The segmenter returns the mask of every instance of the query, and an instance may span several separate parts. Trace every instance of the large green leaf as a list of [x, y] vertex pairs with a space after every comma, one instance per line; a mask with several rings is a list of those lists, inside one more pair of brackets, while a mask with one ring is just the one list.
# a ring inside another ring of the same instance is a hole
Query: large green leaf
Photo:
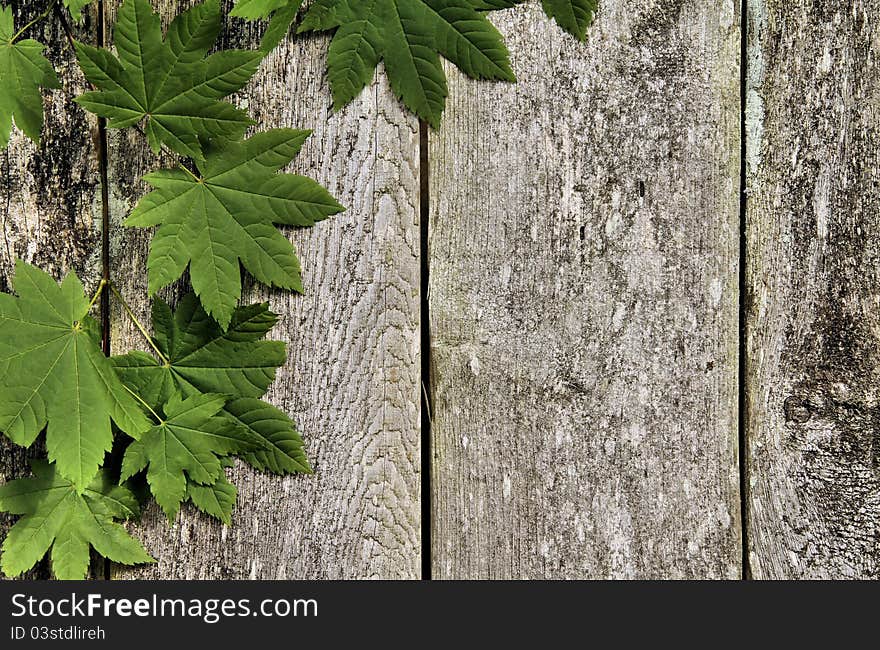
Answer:
[[101, 472], [81, 493], [51, 465], [43, 461], [32, 461], [35, 478], [15, 480], [0, 486], [0, 511], [24, 516], [9, 531], [3, 545], [2, 568], [7, 577], [15, 577], [31, 568], [51, 549], [52, 571], [58, 579], [83, 579], [87, 574], [90, 560], [89, 545], [107, 559], [124, 564], [136, 564], [154, 561], [138, 542], [129, 536], [125, 529], [114, 521], [128, 519], [139, 515], [138, 502], [129, 490], [113, 484], [105, 472]]
[[115, 28], [114, 43], [119, 54], [118, 59], [105, 49], [77, 42], [76, 49], [80, 65], [89, 81], [99, 89], [80, 96], [77, 101], [91, 112], [107, 118], [110, 128], [126, 128], [146, 120], [146, 134], [153, 151], [159, 153], [162, 143], [182, 155], [202, 160], [204, 143], [214, 139], [224, 140], [240, 138], [252, 122], [242, 110], [220, 100], [243, 87], [257, 70], [263, 56], [261, 52], [234, 50], [219, 51], [205, 58], [217, 37], [222, 23], [219, 0], [209, 0], [178, 15], [171, 24], [163, 41], [159, 15], [153, 12], [149, 0], [124, 0]]
[[303, 441], [289, 417], [274, 407], [258, 399], [264, 395], [286, 357], [285, 345], [280, 342], [262, 340], [278, 320], [265, 303], [239, 308], [234, 312], [230, 326], [225, 332], [205, 313], [194, 294], [188, 294], [173, 313], [163, 301], [156, 299], [153, 304], [154, 342], [167, 360], [158, 361], [146, 353], [136, 352], [112, 358], [121, 379], [150, 404], [158, 406], [177, 391], [186, 396], [208, 393], [222, 393], [237, 396], [226, 404], [221, 413], [246, 430], [260, 445], [259, 449], [242, 454], [242, 458], [259, 469], [281, 474], [311, 472], [303, 447]]
[[317, 0], [311, 6], [299, 31], [337, 29], [329, 49], [328, 69], [335, 108], [340, 108], [350, 102], [372, 79], [377, 64], [383, 59], [392, 89], [409, 109], [436, 127], [440, 122], [447, 94], [446, 78], [440, 60], [441, 54], [472, 78], [515, 81], [502, 37], [484, 15], [473, 7], [471, 0]]
[[16, 444], [30, 446], [47, 423], [46, 441], [50, 459], [56, 462], [60, 473], [82, 490], [91, 482], [112, 442], [111, 418], [124, 431], [135, 439], [151, 425], [134, 398], [118, 378], [110, 361], [101, 352], [99, 326], [89, 315], [90, 303], [77, 276], [71, 272], [60, 286], [47, 273], [18, 260], [14, 284], [18, 297], [0, 293], [0, 429]]
[[192, 285], [206, 309], [224, 328], [228, 325], [241, 291], [240, 263], [261, 282], [278, 287], [302, 291], [300, 264], [291, 243], [273, 224], [307, 227], [344, 209], [315, 181], [301, 176], [277, 173], [295, 157], [310, 132], [290, 129], [273, 129], [209, 154], [206, 160], [198, 165], [199, 176], [182, 169], [157, 171], [144, 177], [156, 189], [142, 199], [127, 220], [125, 225], [146, 227], [161, 225], [153, 239], [148, 263], [150, 292], [154, 293], [179, 278], [189, 264]]
[[35, 40], [27, 39], [13, 42], [15, 34], [12, 7], [0, 7], [0, 150], [8, 145], [13, 122], [33, 141], [39, 143], [43, 122], [43, 101], [41, 88], [55, 88], [59, 86], [57, 77], [50, 63], [43, 55], [44, 46]]
[[283, 342], [262, 340], [277, 321], [277, 316], [271, 312], [265, 303], [236, 309], [228, 329], [224, 331], [206, 314], [195, 295], [191, 293], [182, 299], [175, 313], [160, 299], [154, 299], [152, 311], [155, 343], [166, 359], [167, 363], [142, 352], [135, 352], [111, 358], [122, 380], [154, 407], [167, 400], [177, 391], [190, 395], [196, 393], [219, 393], [244, 397], [261, 397], [274, 379], [276, 370], [286, 360], [286, 346]]
[[145, 468], [152, 495], [171, 521], [176, 516], [181, 502], [187, 497], [187, 480], [203, 485], [212, 485], [219, 479], [222, 472], [221, 459], [227, 454], [254, 449], [255, 444], [244, 429], [235, 425], [229, 418], [216, 417], [226, 402], [226, 396], [207, 393], [183, 399], [175, 394], [164, 404], [162, 421], [127, 448], [123, 459], [121, 480], [128, 479]]

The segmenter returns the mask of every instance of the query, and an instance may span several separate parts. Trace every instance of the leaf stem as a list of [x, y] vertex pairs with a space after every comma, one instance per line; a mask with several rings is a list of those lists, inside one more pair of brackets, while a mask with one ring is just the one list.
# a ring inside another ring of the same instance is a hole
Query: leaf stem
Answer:
[[155, 343], [153, 339], [146, 330], [144, 326], [137, 317], [115, 285], [111, 282], [109, 285], [114, 294], [120, 302], [129, 317], [157, 355], [162, 363], [166, 365], [170, 365], [170, 361], [161, 351]]
[[197, 176], [189, 169], [184, 165], [182, 163], [178, 163], [178, 167], [183, 170], [188, 174], [197, 182], [201, 183], [203, 179], [201, 179]]
[[148, 409], [155, 418], [160, 426], [165, 422], [163, 418], [138, 394], [123, 383], [123, 387], [139, 402]]
[[[75, 52], [75, 40], [71, 26], [59, 4], [55, 1], [53, 4], [57, 18], [61, 24], [65, 35], [72, 51]], [[95, 88], [90, 83], [91, 88]]]
[[96, 292], [90, 301], [88, 311], [92, 309], [104, 291], [108, 283], [107, 279], [102, 279], [99, 284], [98, 288]]
[[45, 11], [28, 23], [17, 32], [15, 34], [9, 43], [14, 43], [29, 29], [39, 22], [48, 17], [55, 7], [57, 0], [53, 0]]

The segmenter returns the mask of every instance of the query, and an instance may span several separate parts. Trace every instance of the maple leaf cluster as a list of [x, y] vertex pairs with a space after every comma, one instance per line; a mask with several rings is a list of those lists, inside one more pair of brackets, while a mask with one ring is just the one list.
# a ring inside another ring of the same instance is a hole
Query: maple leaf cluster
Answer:
[[[140, 507], [125, 482], [143, 473], [153, 496], [171, 521], [183, 502], [188, 500], [204, 512], [230, 525], [237, 491], [223, 473], [236, 455], [257, 469], [280, 474], [311, 473], [301, 436], [288, 416], [262, 399], [286, 358], [285, 344], [264, 339], [278, 320], [265, 303], [235, 308], [225, 329], [206, 313], [194, 292], [184, 297], [174, 311], [158, 297], [153, 304], [152, 354], [137, 351], [109, 358], [102, 355], [99, 324], [88, 314], [92, 306], [76, 274], [70, 273], [60, 285], [44, 271], [18, 260], [13, 284], [17, 295], [0, 294], [0, 428], [14, 443], [30, 447], [44, 430], [50, 465], [41, 461], [34, 465], [36, 479], [21, 479], [0, 487], [0, 510], [24, 516], [12, 528], [3, 545], [2, 568], [11, 577], [31, 568], [51, 546], [54, 573], [59, 577], [82, 578], [88, 568], [88, 544], [113, 561], [129, 563], [150, 561], [149, 555], [113, 520], [135, 517]], [[101, 467], [114, 442], [114, 430], [126, 440], [118, 485], [110, 484], [108, 470]]]
[[[91, 301], [74, 273], [59, 283], [42, 270], [18, 260], [11, 294], [0, 294], [0, 430], [14, 443], [29, 448], [44, 434], [48, 459], [32, 462], [33, 476], [0, 485], [0, 510], [21, 516], [5, 538], [0, 566], [8, 576], [21, 575], [48, 553], [57, 578], [83, 578], [88, 572], [90, 547], [114, 562], [134, 564], [154, 561], [120, 523], [139, 516], [138, 483], [142, 481], [171, 522], [185, 502], [230, 525], [237, 492], [225, 474], [236, 456], [260, 471], [287, 474], [311, 472], [300, 433], [287, 415], [262, 399], [287, 356], [284, 343], [265, 339], [278, 320], [266, 303], [240, 307], [243, 269], [265, 285], [302, 292], [301, 265], [291, 243], [278, 226], [310, 227], [345, 209], [315, 180], [282, 171], [295, 159], [311, 131], [279, 127], [243, 138], [255, 121], [227, 98], [244, 88], [295, 22], [303, 0], [237, 0], [230, 16], [268, 21], [259, 50], [214, 50], [223, 22], [220, 0], [206, 0], [177, 15], [165, 31], [149, 0], [124, 0], [118, 10], [111, 49], [73, 41], [78, 63], [92, 89], [75, 99], [80, 106], [105, 120], [109, 129], [139, 128], [154, 153], [177, 159], [177, 165], [145, 176], [153, 190], [141, 199], [125, 222], [128, 227], [156, 228], [147, 264], [151, 296], [189, 273], [193, 290], [173, 309], [157, 297], [152, 304], [152, 335], [138, 322], [151, 350], [107, 358], [102, 351], [100, 325], [89, 315], [106, 282]], [[436, 128], [448, 97], [441, 56], [475, 79], [516, 81], [504, 41], [485, 13], [514, 6], [523, 0], [314, 0], [297, 31], [334, 31], [327, 64], [335, 107], [340, 110], [371, 83], [378, 64], [383, 61], [392, 89], [409, 109]], [[38, 144], [43, 123], [42, 90], [59, 84], [41, 43], [22, 37], [37, 20], [15, 30], [13, 9], [0, 6], [0, 149], [7, 145], [14, 124]], [[596, 0], [541, 0], [546, 13], [582, 41], [596, 10]], [[91, 0], [59, 0], [78, 21]], [[41, 19], [59, 7], [50, 0]], [[110, 451], [121, 462], [105, 466]]]
[[[126, 224], [147, 227], [160, 226], [152, 243], [148, 264], [151, 294], [180, 278], [188, 267], [193, 286], [206, 310], [225, 328], [241, 293], [241, 265], [262, 282], [279, 288], [302, 290], [299, 261], [289, 240], [273, 224], [308, 226], [344, 210], [324, 189], [305, 177], [277, 173], [296, 156], [309, 132], [282, 128], [259, 134], [242, 143], [240, 139], [253, 120], [222, 98], [242, 88], [257, 70], [265, 54], [260, 51], [224, 50], [208, 55], [221, 30], [220, 0], [210, 0], [181, 13], [171, 23], [163, 39], [160, 20], [147, 0], [125, 0], [119, 11], [113, 38], [119, 58], [104, 49], [77, 42], [77, 55], [86, 78], [98, 89], [76, 98], [83, 107], [108, 120], [109, 128], [123, 128], [144, 122], [147, 139], [156, 154], [164, 146], [194, 161], [195, 171], [184, 164], [148, 175], [145, 179], [157, 189], [140, 202]], [[239, 7], [255, 11], [272, 3], [239, 3]]]
[[[8, 576], [20, 575], [49, 552], [56, 577], [83, 578], [89, 567], [89, 547], [113, 561], [131, 564], [153, 560], [118, 522], [138, 516], [140, 506], [131, 487], [142, 481], [171, 521], [184, 501], [230, 525], [237, 491], [224, 473], [236, 455], [260, 470], [282, 474], [311, 472], [300, 433], [288, 416], [262, 399], [287, 355], [284, 343], [264, 339], [278, 320], [266, 304], [237, 307], [241, 291], [240, 266], [268, 285], [302, 291], [301, 267], [290, 242], [276, 225], [308, 227], [343, 209], [315, 180], [280, 172], [298, 153], [311, 132], [281, 127], [241, 139], [254, 121], [224, 98], [242, 88], [258, 69], [266, 51], [222, 50], [209, 54], [222, 28], [219, 0], [209, 0], [177, 15], [163, 35], [160, 20], [147, 0], [124, 0], [114, 30], [115, 55], [104, 49], [75, 41], [77, 61], [94, 89], [77, 98], [79, 105], [107, 120], [109, 128], [141, 127], [153, 151], [178, 154], [181, 164], [146, 176], [154, 188], [129, 216], [130, 225], [157, 227], [148, 264], [151, 294], [180, 278], [188, 266], [194, 290], [173, 309], [156, 297], [153, 307], [152, 355], [139, 351], [108, 359], [102, 352], [100, 325], [89, 315], [94, 304], [73, 272], [60, 284], [42, 270], [18, 260], [13, 285], [15, 294], [0, 294], [0, 429], [12, 442], [29, 448], [44, 431], [48, 460], [33, 463], [34, 478], [17, 480], [0, 487], [0, 509], [21, 516], [4, 540], [1, 566]], [[32, 109], [43, 88], [58, 83], [37, 42], [16, 39], [11, 8], [0, 13], [1, 61], [13, 73], [19, 93], [4, 92], [0, 125], [6, 138], [13, 120], [36, 140], [39, 136], [43, 111]], [[235, 11], [248, 19], [284, 6], [291, 23], [300, 2], [239, 2]], [[122, 458], [116, 473], [102, 466], [111, 448]], [[68, 2], [74, 18], [88, 2]], [[286, 31], [276, 23], [270, 39]]]

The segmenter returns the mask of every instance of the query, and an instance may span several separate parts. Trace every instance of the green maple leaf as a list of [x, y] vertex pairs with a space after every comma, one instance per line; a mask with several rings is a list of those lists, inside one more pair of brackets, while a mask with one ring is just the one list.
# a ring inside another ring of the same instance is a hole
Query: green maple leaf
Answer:
[[226, 405], [221, 413], [246, 430], [261, 445], [258, 449], [242, 454], [243, 459], [259, 469], [282, 474], [311, 472], [303, 447], [303, 441], [290, 418], [274, 407], [260, 400], [275, 377], [276, 369], [286, 361], [286, 347], [282, 342], [262, 340], [278, 320], [265, 303], [237, 309], [227, 331], [223, 331], [205, 312], [193, 293], [182, 300], [174, 314], [161, 299], [154, 300], [152, 314], [155, 344], [165, 359], [158, 361], [146, 353], [136, 352], [112, 358], [121, 379], [151, 405], [159, 405], [175, 392], [190, 396], [206, 393], [219, 393], [235, 395]]
[[[598, 0], [541, 0], [543, 9], [548, 16], [554, 19], [566, 31], [582, 41], [586, 40], [587, 29], [592, 23], [598, 8]], [[523, 0], [473, 0], [475, 7], [481, 10], [493, 10], [509, 8], [523, 2]]]
[[150, 293], [154, 293], [178, 279], [189, 264], [192, 285], [205, 307], [223, 327], [227, 327], [241, 292], [240, 263], [262, 283], [302, 292], [300, 263], [290, 242], [273, 224], [279, 224], [306, 227], [344, 210], [316, 181], [301, 176], [277, 173], [295, 157], [310, 132], [290, 129], [273, 129], [209, 154], [198, 166], [199, 177], [184, 169], [163, 170], [147, 175], [144, 179], [156, 189], [141, 200], [126, 222], [128, 226], [161, 226], [154, 237], [148, 261]]
[[230, 11], [230, 15], [243, 18], [249, 20], [266, 19], [274, 12], [278, 10], [295, 4], [296, 8], [293, 13], [298, 9], [303, 0], [295, 0], [292, 2], [289, 0], [236, 0], [234, 8]]
[[206, 393], [183, 399], [175, 394], [164, 404], [163, 420], [128, 447], [123, 459], [121, 480], [126, 480], [146, 468], [151, 493], [171, 521], [176, 516], [181, 502], [187, 497], [187, 480], [203, 485], [215, 484], [222, 472], [221, 458], [228, 454], [252, 449], [256, 446], [245, 430], [235, 425], [230, 419], [217, 416], [227, 401], [226, 396]]
[[99, 325], [88, 315], [91, 305], [76, 274], [70, 273], [60, 286], [46, 273], [18, 260], [14, 282], [18, 297], [0, 293], [0, 429], [16, 444], [30, 446], [47, 423], [46, 442], [50, 459], [57, 463], [59, 472], [82, 490], [90, 484], [112, 443], [111, 419], [134, 439], [151, 426], [135, 399], [118, 378], [110, 361], [101, 352]]
[[[187, 481], [187, 498], [202, 512], [218, 519], [227, 525], [231, 525], [232, 512], [237, 496], [237, 488], [227, 480], [226, 475], [221, 472], [217, 480], [212, 485], [200, 485], [191, 481]], [[229, 467], [233, 463], [227, 458], [221, 460], [222, 467]]]
[[13, 22], [12, 7], [0, 7], [0, 150], [8, 145], [13, 122], [34, 142], [39, 143], [43, 122], [43, 100], [40, 88], [58, 88], [59, 84], [57, 77], [50, 63], [43, 55], [44, 46], [35, 40], [27, 39], [14, 42], [16, 35]]
[[155, 299], [152, 308], [154, 342], [164, 358], [161, 362], [142, 352], [135, 352], [111, 359], [124, 382], [133, 387], [152, 405], [165, 401], [177, 390], [188, 396], [195, 392], [228, 394], [246, 397], [258, 397], [264, 394], [275, 377], [276, 370], [286, 360], [286, 346], [283, 342], [262, 340], [277, 321], [277, 316], [270, 311], [266, 303], [237, 308], [227, 330], [223, 330], [207, 315], [194, 294], [190, 293], [182, 299], [175, 313], [162, 299]]
[[440, 59], [440, 54], [473, 78], [516, 81], [509, 63], [509, 54], [500, 34], [483, 14], [474, 8], [471, 0], [318, 0], [311, 5], [299, 31], [337, 29], [329, 49], [328, 67], [335, 108], [345, 106], [372, 80], [374, 69], [383, 59], [392, 89], [410, 110], [435, 127], [439, 125], [447, 94], [447, 83]]
[[162, 143], [183, 156], [201, 160], [205, 141], [238, 139], [253, 122], [244, 111], [220, 100], [243, 87], [257, 70], [263, 56], [261, 52], [234, 50], [219, 51], [204, 58], [218, 36], [221, 25], [220, 0], [209, 0], [178, 15], [171, 24], [163, 41], [160, 20], [147, 0], [125, 0], [120, 10], [114, 33], [114, 43], [119, 54], [118, 59], [107, 50], [76, 42], [77, 58], [88, 80], [99, 89], [78, 97], [76, 101], [95, 114], [107, 118], [110, 128], [126, 128], [146, 120], [146, 134], [153, 151], [159, 153]]
[[63, 0], [64, 6], [69, 9], [72, 16], [75, 20], [80, 20], [81, 18], [82, 9], [92, 3], [92, 0]]
[[60, 474], [55, 466], [43, 461], [32, 461], [35, 478], [14, 480], [0, 486], [0, 511], [23, 516], [9, 531], [3, 545], [2, 568], [7, 577], [15, 577], [31, 568], [51, 549], [52, 571], [58, 579], [82, 579], [87, 575], [90, 559], [89, 546], [103, 556], [115, 562], [126, 564], [150, 563], [154, 561], [137, 540], [130, 537], [125, 528], [114, 521], [135, 518], [139, 512], [137, 500], [129, 490], [113, 484], [105, 472], [101, 472], [81, 494], [75, 485]]

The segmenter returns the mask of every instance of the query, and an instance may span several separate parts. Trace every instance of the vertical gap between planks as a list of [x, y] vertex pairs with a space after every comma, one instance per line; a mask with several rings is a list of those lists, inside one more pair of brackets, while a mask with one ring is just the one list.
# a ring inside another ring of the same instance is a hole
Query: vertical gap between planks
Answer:
[[739, 280], [738, 375], [738, 429], [741, 537], [741, 563], [742, 579], [747, 580], [751, 579], [749, 552], [748, 507], [748, 365], [748, 315], [747, 254], [747, 174], [746, 163], [747, 132], [746, 119], [748, 59], [748, 0], [741, 0], [740, 100], [740, 149]]
[[[105, 289], [102, 293], [100, 301], [101, 307], [102, 347], [106, 357], [111, 355], [109, 288], [106, 284], [110, 282], [110, 244], [109, 240], [110, 216], [108, 174], [108, 143], [106, 121], [104, 117], [98, 117], [98, 158], [101, 192], [101, 252], [102, 278], [105, 283]], [[96, 34], [99, 47], [106, 47], [104, 17], [104, 1], [100, 0], [97, 5]]]
[[429, 177], [428, 126], [424, 120], [420, 120], [420, 161], [419, 165], [420, 173], [419, 224], [420, 244], [420, 348], [422, 393], [421, 400], [421, 546], [422, 580], [432, 580], [432, 534], [431, 435], [431, 398], [432, 394], [431, 377], [431, 347], [429, 291]]
[[[108, 158], [108, 142], [105, 118], [98, 117], [98, 160], [101, 191], [101, 250], [102, 280], [106, 283], [100, 299], [102, 342], [103, 353], [107, 356], [111, 355], [109, 290], [110, 274], [110, 240], [109, 236], [110, 220]], [[98, 47], [106, 47], [104, 0], [99, 0], [97, 4], [96, 29], [96, 38]], [[103, 564], [103, 577], [106, 581], [111, 579], [111, 561], [105, 557]]]

